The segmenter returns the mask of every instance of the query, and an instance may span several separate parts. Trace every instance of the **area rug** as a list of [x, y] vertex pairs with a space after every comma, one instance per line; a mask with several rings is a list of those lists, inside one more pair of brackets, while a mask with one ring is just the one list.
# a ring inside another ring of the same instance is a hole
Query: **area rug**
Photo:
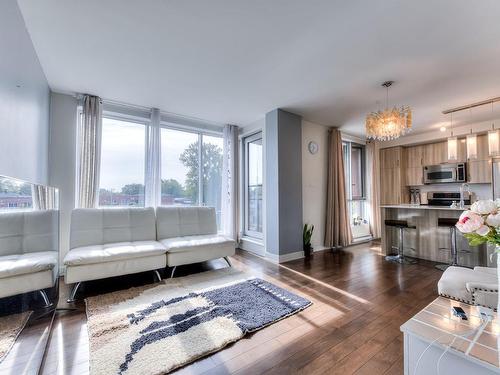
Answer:
[[33, 311], [26, 311], [21, 313], [10, 315], [0, 317], [0, 363], [5, 358], [14, 344], [21, 331], [22, 331], [29, 319]]
[[248, 333], [253, 332], [300, 311], [312, 304], [308, 300], [268, 282], [231, 269], [223, 269], [175, 279], [165, 280], [161, 283], [139, 288], [134, 288], [86, 299], [90, 350], [90, 374], [164, 374], [223, 348], [227, 345], [240, 339]]

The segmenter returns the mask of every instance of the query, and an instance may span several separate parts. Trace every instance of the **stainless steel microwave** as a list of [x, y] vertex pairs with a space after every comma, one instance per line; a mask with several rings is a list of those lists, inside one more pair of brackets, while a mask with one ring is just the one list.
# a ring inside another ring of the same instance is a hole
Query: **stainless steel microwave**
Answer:
[[454, 183], [459, 183], [466, 182], [466, 163], [447, 163], [449, 164], [444, 164], [425, 166], [424, 169], [424, 184]]

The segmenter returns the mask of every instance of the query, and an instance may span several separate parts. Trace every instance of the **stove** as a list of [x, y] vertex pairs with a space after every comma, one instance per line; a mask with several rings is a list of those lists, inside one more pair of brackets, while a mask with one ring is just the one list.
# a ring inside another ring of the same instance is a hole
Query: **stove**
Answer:
[[[427, 197], [428, 205], [439, 206], [451, 206], [454, 200], [458, 205], [460, 201], [460, 192], [451, 192], [441, 191], [439, 192], [427, 192]], [[464, 192], [464, 205], [471, 205], [471, 194], [468, 192]]]

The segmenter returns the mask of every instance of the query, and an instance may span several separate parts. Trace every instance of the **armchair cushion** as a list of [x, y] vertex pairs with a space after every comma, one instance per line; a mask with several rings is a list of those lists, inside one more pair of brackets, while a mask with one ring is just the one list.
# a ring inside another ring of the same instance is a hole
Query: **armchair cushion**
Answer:
[[0, 256], [0, 279], [5, 278], [51, 270], [57, 265], [58, 251], [45, 251], [43, 252], [34, 252], [30, 253]]
[[[469, 304], [486, 306], [496, 310], [497, 306], [498, 292], [498, 277], [494, 274], [488, 272], [484, 272], [462, 267], [452, 267], [446, 269], [438, 283], [438, 293], [443, 296], [464, 302]], [[483, 294], [482, 288], [493, 294], [486, 298]], [[491, 286], [497, 286], [497, 289], [490, 289]]]

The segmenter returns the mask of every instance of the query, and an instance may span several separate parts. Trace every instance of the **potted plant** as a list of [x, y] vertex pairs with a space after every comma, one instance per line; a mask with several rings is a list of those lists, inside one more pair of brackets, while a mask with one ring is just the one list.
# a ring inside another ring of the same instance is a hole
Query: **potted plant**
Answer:
[[304, 255], [309, 258], [312, 252], [311, 240], [313, 233], [314, 229], [314, 225], [310, 225], [306, 223], [305, 225], [304, 223], [303, 234], [303, 247]]

